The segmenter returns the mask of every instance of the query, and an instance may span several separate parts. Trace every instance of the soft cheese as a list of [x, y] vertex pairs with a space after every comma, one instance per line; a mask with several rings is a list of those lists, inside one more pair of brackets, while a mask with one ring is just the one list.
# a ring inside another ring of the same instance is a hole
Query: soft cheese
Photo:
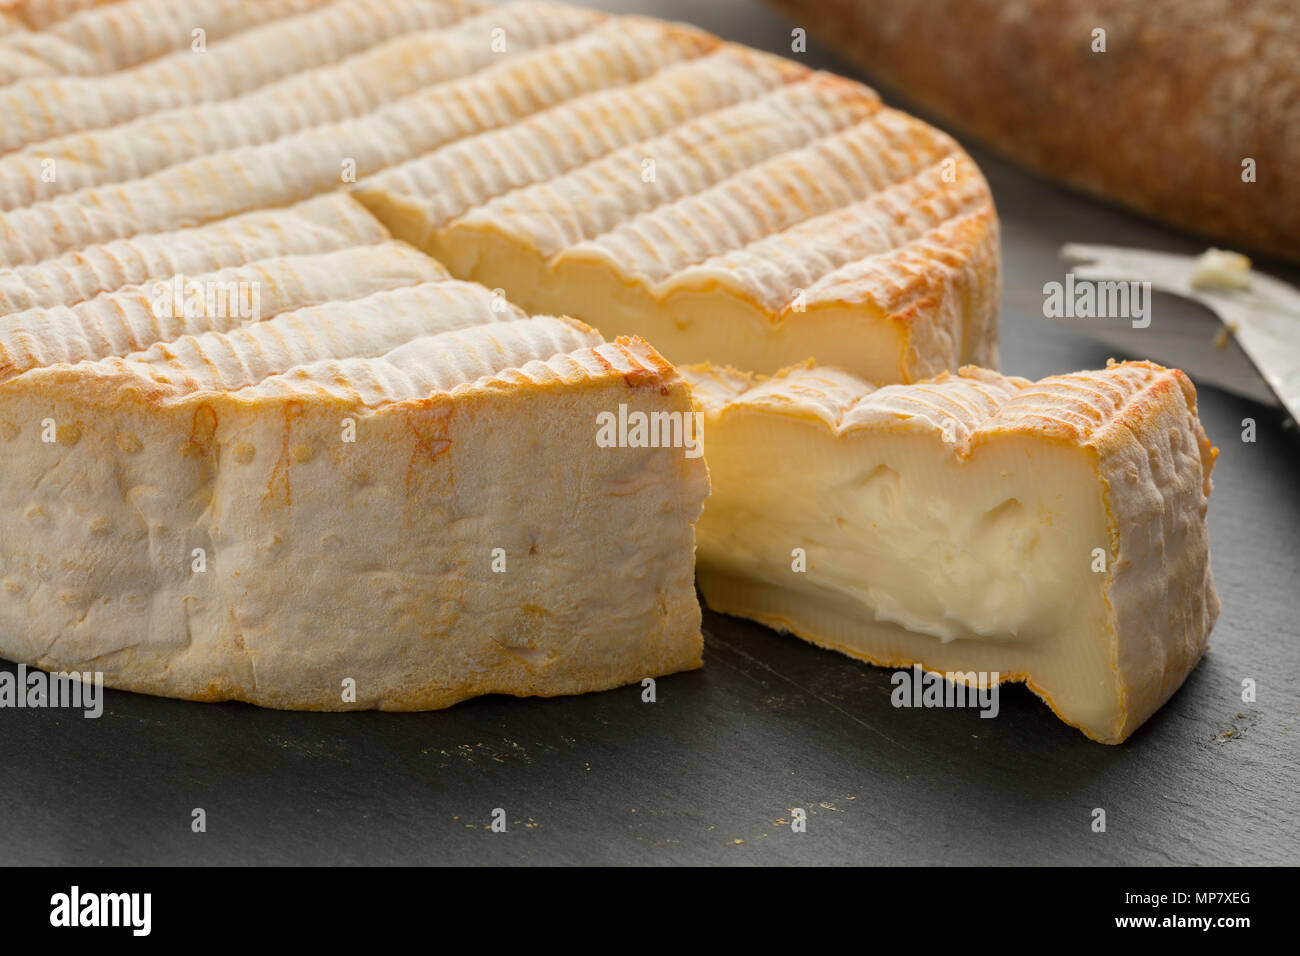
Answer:
[[[479, 692], [575, 693], [697, 665], [700, 614], [692, 585], [692, 525], [708, 487], [704, 464], [681, 448], [602, 447], [596, 422], [601, 414], [690, 412], [686, 385], [656, 352], [636, 337], [611, 343], [580, 321], [527, 316], [574, 312], [610, 336], [643, 333], [673, 358], [730, 361], [767, 372], [810, 355], [833, 360], [877, 381], [911, 381], [964, 363], [996, 364], [997, 220], [982, 175], [949, 137], [884, 106], [862, 85], [718, 40], [692, 28], [535, 1], [488, 7], [470, 0], [18, 0], [0, 25], [0, 655], [55, 669], [94, 663], [112, 685], [200, 699], [239, 699], [283, 707], [439, 707]], [[158, 309], [171, 284], [207, 290], [254, 288], [258, 304], [240, 313], [220, 299]]]
[[[811, 355], [878, 382], [909, 382], [967, 362], [995, 367], [999, 270], [997, 220], [984, 177], [950, 137], [883, 104], [867, 87], [680, 26], [533, 1], [490, 8], [438, 0], [342, 0], [296, 16], [282, 0], [255, 25], [227, 15], [233, 33], [201, 55], [182, 48], [104, 76], [38, 76], [0, 89], [0, 114], [15, 118], [0, 129], [0, 267], [20, 271], [138, 236], [192, 231], [343, 188], [352, 192], [396, 235], [433, 254], [457, 276], [498, 288], [530, 312], [574, 314], [610, 335], [645, 334], [673, 361], [720, 360], [766, 373]], [[147, 9], [148, 0], [125, 0], [69, 19], [95, 21], [94, 38]], [[187, 0], [170, 13], [181, 23], [212, 11], [198, 0]], [[150, 44], [172, 34], [150, 30]]]
[[203, 700], [241, 699], [266, 706], [323, 709], [443, 707], [479, 693], [555, 695], [596, 690], [700, 665], [700, 612], [693, 587], [693, 527], [708, 489], [704, 463], [681, 448], [602, 447], [597, 440], [599, 415], [624, 407], [646, 414], [690, 414], [689, 390], [670, 365], [638, 338], [609, 343], [575, 319], [529, 318], [481, 286], [441, 279], [280, 314], [235, 328], [180, 336], [128, 354], [34, 367], [0, 383], [0, 656], [52, 670], [99, 670], [109, 686]]
[[707, 416], [705, 448], [715, 492], [699, 525], [699, 584], [710, 608], [755, 619], [875, 664], [922, 667], [941, 673], [997, 672], [1003, 680], [1025, 681], [1064, 720], [1106, 744], [1122, 742], [1171, 696], [1200, 658], [1219, 609], [1210, 567], [1206, 514], [1214, 452], [1198, 422], [1194, 390], [1184, 374], [1140, 361], [1033, 383], [970, 367], [920, 384], [875, 388], [838, 369], [800, 365], [767, 379], [706, 366], [685, 371]]
[[[707, 34], [636, 18], [604, 20], [568, 39], [518, 53], [507, 50], [481, 69], [466, 61], [456, 79], [431, 85], [356, 117], [309, 127], [265, 142], [230, 146], [138, 177], [129, 161], [116, 164], [114, 181], [0, 213], [0, 268], [30, 264], [82, 246], [134, 235], [187, 228], [257, 209], [291, 204], [328, 191], [473, 134], [494, 129], [589, 92], [645, 78], [672, 63], [696, 56], [719, 43]], [[248, 124], [275, 125], [281, 112], [265, 104], [243, 117]], [[97, 116], [86, 116], [76, 123], [76, 130], [98, 125]], [[492, 32], [484, 23], [480, 43], [492, 44]], [[146, 139], [137, 148], [148, 151], [156, 143]], [[115, 99], [111, 89], [99, 94]]]

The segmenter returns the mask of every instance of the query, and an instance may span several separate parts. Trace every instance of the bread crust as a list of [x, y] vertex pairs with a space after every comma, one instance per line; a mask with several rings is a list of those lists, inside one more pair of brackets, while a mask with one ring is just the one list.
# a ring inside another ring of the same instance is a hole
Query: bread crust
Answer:
[[[891, 0], [771, 0], [777, 7], [877, 79], [955, 128], [969, 132], [1009, 158], [1045, 176], [1197, 234], [1300, 262], [1300, 181], [1293, 174], [1300, 162], [1300, 12], [1285, 0], [1033, 0], [935, 0], [921, 4]], [[1093, 30], [1105, 30], [1106, 52], [1094, 52]], [[1243, 181], [1243, 162], [1253, 159], [1256, 182]]]

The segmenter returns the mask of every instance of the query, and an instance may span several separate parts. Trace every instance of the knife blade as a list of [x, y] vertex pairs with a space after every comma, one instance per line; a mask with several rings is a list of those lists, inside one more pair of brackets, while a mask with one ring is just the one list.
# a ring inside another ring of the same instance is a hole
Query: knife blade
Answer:
[[1148, 281], [1155, 289], [1197, 301], [1216, 313], [1291, 416], [1300, 423], [1300, 292], [1284, 281], [1248, 268], [1239, 276], [1239, 283], [1216, 283], [1206, 268], [1208, 256], [1219, 252], [1215, 249], [1200, 257], [1114, 246], [1065, 244], [1058, 255], [1072, 266], [1075, 277], [1095, 281]]

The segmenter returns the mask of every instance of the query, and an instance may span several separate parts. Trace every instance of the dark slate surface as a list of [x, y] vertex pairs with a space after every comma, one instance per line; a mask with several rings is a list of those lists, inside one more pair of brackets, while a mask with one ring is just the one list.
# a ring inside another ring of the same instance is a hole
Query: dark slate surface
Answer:
[[[109, 692], [103, 718], [89, 721], [66, 711], [0, 710], [0, 863], [1050, 863], [1300, 863], [1300, 712], [1300, 433], [1279, 410], [1206, 385], [1200, 377], [1201, 418], [1220, 451], [1210, 515], [1215, 574], [1224, 607], [1207, 656], [1176, 697], [1123, 747], [1104, 747], [1063, 724], [1023, 687], [1005, 689], [998, 720], [982, 720], [975, 711], [893, 709], [889, 674], [742, 621], [706, 613], [706, 669], [658, 681], [658, 702], [643, 704], [639, 687], [555, 701], [482, 698], [439, 713], [321, 715], [264, 711], [241, 705], [203, 705]], [[1031, 378], [1105, 363], [1106, 358], [1152, 357], [1199, 368], [1243, 394], [1261, 394], [1261, 385], [1235, 347], [1214, 350], [1215, 320], [1198, 307], [1158, 298], [1152, 328], [1138, 331], [1095, 323], [1049, 324], [1041, 318], [1042, 284], [1063, 274], [1054, 250], [1067, 239], [1196, 252], [1204, 245], [1030, 178], [975, 149], [995, 191], [1004, 228], [1003, 368]], [[775, 50], [787, 45], [789, 25], [757, 4], [729, 0], [701, 3], [629, 0], [619, 6], [691, 21], [734, 39]], [[787, 826], [794, 806], [809, 811], [806, 834]], [[1240, 702], [1244, 678], [1258, 681], [1258, 703]], [[205, 808], [209, 832], [191, 833], [191, 811]], [[1240, 441], [1242, 418], [1258, 421], [1258, 441]], [[490, 832], [490, 813], [505, 808], [508, 832]], [[1095, 807], [1107, 810], [1107, 833], [1089, 828]], [[835, 67], [812, 46], [809, 62]], [[1295, 282], [1297, 271], [1260, 263]]]

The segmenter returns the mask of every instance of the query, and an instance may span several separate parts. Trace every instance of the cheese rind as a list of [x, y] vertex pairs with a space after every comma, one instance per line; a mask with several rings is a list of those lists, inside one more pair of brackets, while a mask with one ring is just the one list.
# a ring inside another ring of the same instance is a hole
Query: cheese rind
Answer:
[[[915, 385], [875, 388], [837, 369], [799, 366], [766, 380], [709, 366], [685, 370], [706, 416], [705, 447], [715, 492], [699, 525], [699, 584], [713, 609], [753, 618], [885, 667], [919, 665], [940, 673], [996, 672], [1001, 680], [1023, 680], [1065, 720], [1100, 742], [1121, 743], [1173, 694], [1200, 658], [1219, 609], [1211, 574], [1205, 519], [1214, 454], [1197, 419], [1194, 389], [1180, 372], [1133, 362], [1033, 383], [973, 368]], [[806, 571], [796, 570], [795, 548], [806, 554]]]
[[198, 275], [274, 257], [317, 254], [377, 243], [388, 238], [388, 232], [365, 209], [345, 194], [333, 193], [310, 199], [293, 206], [251, 212], [190, 229], [161, 233], [146, 233], [85, 247], [35, 264], [0, 270], [0, 316], [32, 309], [71, 306], [106, 292], [179, 274]]
[[[181, 23], [160, 40], [171, 43], [173, 51], [105, 76], [59, 75], [45, 59], [29, 78], [0, 89], [0, 115], [13, 120], [0, 125], [0, 152], [6, 152], [69, 133], [120, 124], [161, 110], [226, 99], [289, 76], [329, 64], [383, 40], [411, 31], [437, 29], [484, 8], [468, 0], [329, 0], [270, 0], [266, 3], [225, 0], [237, 9], [231, 24], [241, 21], [247, 28], [223, 37], [200, 53], [192, 48], [193, 30], [210, 26], [196, 21]], [[249, 25], [290, 11], [296, 4], [301, 14]], [[154, 0], [155, 4], [174, 6], [174, 0]], [[128, 36], [139, 36], [142, 32], [130, 26]], [[321, 8], [303, 13], [311, 4]]]
[[394, 235], [426, 249], [440, 227], [466, 212], [512, 190], [555, 179], [579, 166], [689, 123], [709, 123], [701, 119], [726, 108], [747, 103], [806, 75], [806, 70], [796, 64], [740, 47], [724, 45], [701, 56], [670, 64], [642, 80], [597, 91], [551, 107], [497, 130], [482, 133], [425, 154], [363, 180], [350, 191], [383, 220]]
[[208, 332], [224, 332], [312, 306], [364, 298], [372, 294], [447, 278], [444, 268], [404, 243], [390, 241], [317, 255], [271, 258], [195, 276], [178, 275], [143, 285], [127, 286], [69, 307], [29, 310], [0, 317], [0, 381], [41, 365], [97, 360]]
[[0, 267], [29, 265], [82, 246], [148, 232], [180, 230], [257, 209], [300, 202], [472, 134], [494, 129], [585, 93], [644, 78], [666, 65], [715, 49], [719, 41], [698, 31], [632, 18], [606, 22], [569, 40], [512, 56], [452, 81], [432, 85], [363, 115], [303, 130], [268, 142], [230, 148], [168, 166], [146, 176], [92, 188], [0, 213]]
[[332, 0], [265, 0], [252, 4], [236, 0], [123, 0], [82, 10], [71, 16], [64, 16], [72, 10], [39, 11], [26, 3], [15, 11], [39, 28], [0, 40], [0, 85], [41, 76], [106, 73], [123, 69], [187, 45], [192, 30], [203, 29], [206, 38], [215, 41], [266, 22], [311, 11], [327, 5]]

